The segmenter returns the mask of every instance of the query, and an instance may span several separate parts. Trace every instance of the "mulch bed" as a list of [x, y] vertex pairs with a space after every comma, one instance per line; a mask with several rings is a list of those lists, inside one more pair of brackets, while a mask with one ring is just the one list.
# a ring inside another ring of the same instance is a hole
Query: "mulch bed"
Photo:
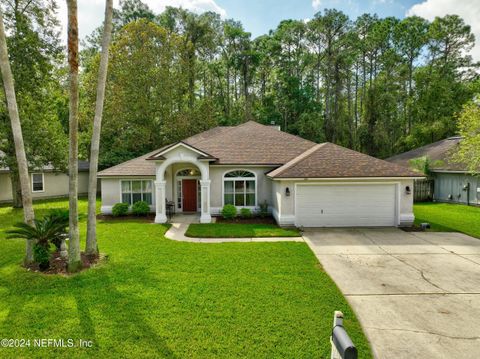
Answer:
[[219, 216], [220, 217], [215, 217], [216, 219], [216, 223], [222, 223], [243, 224], [269, 224], [276, 225], [276, 221], [275, 220], [272, 216], [264, 217], [258, 217], [246, 218], [236, 217], [233, 219], [224, 219], [223, 217]]
[[[41, 271], [36, 263], [26, 267], [28, 271], [40, 272], [44, 274], [53, 274], [70, 275], [67, 269], [68, 260], [62, 259], [58, 251], [52, 254], [50, 261], [50, 266], [47, 270]], [[82, 271], [87, 270], [92, 267], [106, 260], [108, 258], [102, 254], [94, 256], [89, 256], [82, 252], [81, 255], [81, 259], [83, 264]]]
[[416, 225], [412, 225], [414, 226], [406, 227], [400, 227], [400, 229], [406, 232], [423, 232], [426, 230], [421, 227]]

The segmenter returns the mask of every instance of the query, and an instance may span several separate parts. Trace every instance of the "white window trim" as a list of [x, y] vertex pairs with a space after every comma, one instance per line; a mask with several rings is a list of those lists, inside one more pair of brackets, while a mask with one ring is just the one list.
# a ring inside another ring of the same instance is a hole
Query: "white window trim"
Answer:
[[[122, 183], [125, 182], [130, 182], [130, 197], [132, 201], [133, 199], [132, 196], [133, 195], [131, 182], [136, 181], [141, 181], [141, 182], [145, 181], [149, 181], [151, 182], [152, 194], [152, 204], [149, 204], [150, 208], [155, 206], [155, 196], [156, 192], [154, 184], [154, 181], [150, 179], [122, 179], [119, 181], [120, 193], [120, 198], [119, 203], [123, 203], [123, 188]], [[142, 186], [142, 193], [141, 191], [142, 197], [142, 201], [143, 199], [143, 183]], [[132, 204], [129, 204], [130, 208], [133, 204], [133, 201], [132, 202]]]
[[[31, 173], [31, 187], [32, 193], [41, 193], [45, 192], [45, 177], [43, 172], [37, 173], [37, 172], [35, 173]], [[42, 177], [42, 190], [34, 190], [33, 181], [34, 174], [35, 175], [41, 175]]]
[[208, 153], [204, 152], [193, 147], [183, 142], [180, 142], [158, 153], [153, 156], [155, 158], [157, 158], [179, 147], [183, 147], [188, 149], [200, 155], [205, 156], [210, 156]]
[[[254, 180], [255, 182], [255, 205], [253, 206], [234, 206], [237, 208], [246, 208], [254, 210], [258, 207], [258, 183], [257, 174], [254, 172], [248, 169], [242, 168], [233, 168], [235, 169], [230, 169], [222, 173], [222, 207], [225, 206], [225, 181], [229, 181], [244, 180], [242, 181], [250, 180]], [[225, 178], [225, 175], [229, 173], [236, 171], [243, 171], [251, 173], [255, 176], [253, 177], [231, 177]]]
[[[197, 181], [196, 201], [197, 205], [197, 211], [201, 211], [201, 203], [199, 200], [199, 196], [201, 196], [201, 189], [200, 187], [200, 191], [198, 187], [201, 179], [201, 174], [198, 176], [178, 176], [178, 173], [184, 170], [188, 169], [192, 169], [191, 165], [190, 167], [185, 167], [180, 169], [175, 172], [174, 181], [174, 194], [175, 210], [179, 212], [183, 212], [183, 182], [181, 186], [182, 188], [182, 193], [180, 194], [181, 198], [181, 207], [179, 208], [177, 207], [178, 191], [178, 181], [182, 181], [184, 179], [196, 179]], [[200, 171], [199, 169], [196, 170]]]

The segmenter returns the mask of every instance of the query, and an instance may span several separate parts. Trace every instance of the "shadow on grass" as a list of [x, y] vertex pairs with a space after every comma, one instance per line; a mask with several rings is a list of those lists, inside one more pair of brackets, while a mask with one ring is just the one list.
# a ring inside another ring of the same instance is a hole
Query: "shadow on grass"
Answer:
[[[93, 310], [98, 310], [94, 303], [102, 303], [101, 310], [101, 315], [109, 321], [114, 323], [113, 333], [108, 333], [110, 337], [116, 340], [121, 340], [122, 345], [139, 346], [143, 347], [144, 349], [153, 348], [158, 357], [170, 358], [174, 359], [177, 358], [166, 342], [146, 321], [145, 315], [149, 312], [140, 310], [149, 304], [146, 301], [136, 297], [135, 293], [129, 292], [122, 292], [118, 290], [117, 285], [122, 283], [112, 279], [104, 270], [100, 270], [97, 276], [101, 277], [101, 289], [99, 288], [94, 293], [90, 292], [87, 300], [85, 291], [81, 290], [73, 292], [77, 305], [79, 321], [84, 336], [95, 343], [98, 343], [94, 324], [98, 319], [93, 320], [90, 312]], [[131, 280], [134, 278], [139, 279], [144, 283], [148, 283], [152, 281], [144, 270], [132, 270], [131, 266], [117, 264], [115, 270], [124, 273], [129, 272], [129, 276], [124, 279]], [[110, 305], [104, 305], [106, 297]]]

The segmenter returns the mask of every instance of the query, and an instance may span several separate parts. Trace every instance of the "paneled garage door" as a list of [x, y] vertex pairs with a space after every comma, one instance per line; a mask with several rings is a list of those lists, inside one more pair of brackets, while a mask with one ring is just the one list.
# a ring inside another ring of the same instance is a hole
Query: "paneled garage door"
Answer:
[[396, 184], [371, 184], [367, 185], [361, 184], [349, 185], [337, 184], [333, 185], [296, 185], [296, 225], [307, 227], [384, 226], [396, 226]]

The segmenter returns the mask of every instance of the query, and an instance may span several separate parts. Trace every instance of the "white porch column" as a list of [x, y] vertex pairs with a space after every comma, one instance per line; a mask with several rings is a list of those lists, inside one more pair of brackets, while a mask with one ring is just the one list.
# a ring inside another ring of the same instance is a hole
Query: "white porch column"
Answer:
[[166, 210], [165, 194], [166, 190], [166, 181], [164, 180], [158, 180], [160, 181], [155, 181], [156, 193], [156, 210], [155, 223], [166, 223], [167, 221]]
[[200, 222], [203, 223], [211, 223], [210, 206], [210, 185], [211, 181], [209, 180], [200, 180], [201, 190], [201, 211]]

